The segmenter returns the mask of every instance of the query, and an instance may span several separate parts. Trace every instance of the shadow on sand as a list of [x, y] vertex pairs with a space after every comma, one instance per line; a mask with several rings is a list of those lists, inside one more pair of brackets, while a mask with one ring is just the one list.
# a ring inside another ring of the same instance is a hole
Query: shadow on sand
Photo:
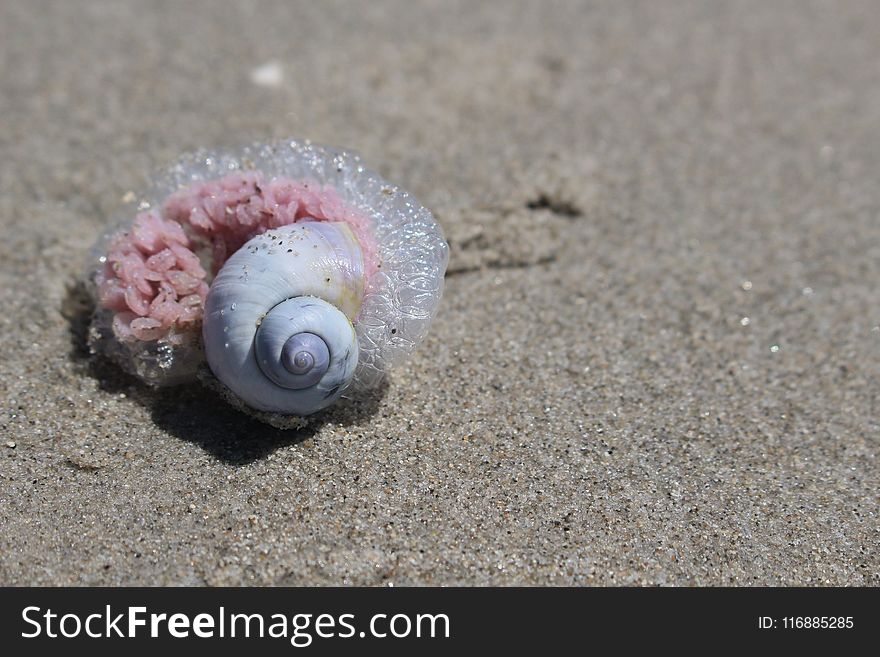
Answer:
[[68, 322], [71, 345], [70, 356], [81, 375], [96, 379], [101, 390], [111, 394], [124, 393], [130, 398], [149, 409], [152, 419], [159, 428], [178, 438], [196, 444], [219, 460], [230, 465], [245, 465], [264, 458], [277, 449], [304, 441], [316, 434], [323, 425], [329, 422], [343, 426], [361, 425], [376, 413], [387, 390], [387, 383], [354, 399], [344, 398], [328, 409], [311, 417], [308, 425], [301, 429], [277, 429], [233, 408], [213, 392], [196, 383], [166, 388], [150, 387], [125, 372], [107, 359], [90, 353], [88, 345], [88, 331], [95, 304], [82, 281], [68, 285], [61, 312]]

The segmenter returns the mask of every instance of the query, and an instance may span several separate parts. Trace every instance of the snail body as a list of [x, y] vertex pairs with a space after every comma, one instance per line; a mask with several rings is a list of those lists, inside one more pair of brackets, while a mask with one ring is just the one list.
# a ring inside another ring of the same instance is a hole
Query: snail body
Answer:
[[329, 406], [348, 389], [363, 390], [377, 385], [391, 367], [409, 355], [423, 338], [439, 304], [449, 249], [432, 215], [402, 190], [366, 169], [356, 155], [303, 142], [288, 140], [246, 147], [237, 152], [200, 152], [187, 156], [157, 177], [150, 191], [134, 201], [134, 218], [99, 242], [91, 277], [97, 307], [89, 337], [91, 346], [151, 385], [173, 385], [200, 379], [244, 409], [275, 416], [306, 416]]

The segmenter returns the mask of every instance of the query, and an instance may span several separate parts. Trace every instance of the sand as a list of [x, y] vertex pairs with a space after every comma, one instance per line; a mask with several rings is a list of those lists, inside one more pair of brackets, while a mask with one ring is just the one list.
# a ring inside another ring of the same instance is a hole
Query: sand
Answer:
[[[0, 4], [0, 332], [0, 584], [319, 584], [400, 585], [483, 584], [876, 585], [880, 583], [877, 382], [880, 375], [880, 66], [880, 4], [869, 2], [426, 3], [148, 2], [20, 2]], [[418, 354], [375, 395], [347, 401], [302, 431], [281, 432], [236, 412], [200, 386], [154, 391], [84, 351], [86, 313], [76, 287], [90, 248], [125, 195], [183, 151], [293, 135], [352, 149], [435, 211], [452, 247], [441, 313]]]

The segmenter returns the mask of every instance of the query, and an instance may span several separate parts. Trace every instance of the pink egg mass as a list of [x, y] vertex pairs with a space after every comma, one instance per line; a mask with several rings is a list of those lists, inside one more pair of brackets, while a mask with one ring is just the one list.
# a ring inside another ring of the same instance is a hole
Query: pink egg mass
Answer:
[[149, 210], [138, 213], [130, 230], [116, 234], [111, 240], [104, 266], [97, 277], [99, 304], [114, 312], [112, 326], [115, 336], [122, 341], [136, 340], [149, 341], [165, 337], [175, 343], [200, 326], [210, 276], [196, 252], [203, 249], [209, 253], [211, 275], [217, 272], [229, 256], [253, 237], [271, 229], [302, 221], [347, 222], [358, 239], [364, 256], [365, 275], [369, 278], [379, 267], [378, 251], [372, 232], [371, 220], [356, 209], [344, 203], [335, 189], [310, 181], [300, 181], [279, 177], [266, 180], [261, 172], [235, 172], [219, 179], [196, 183], [174, 192], [159, 210]]

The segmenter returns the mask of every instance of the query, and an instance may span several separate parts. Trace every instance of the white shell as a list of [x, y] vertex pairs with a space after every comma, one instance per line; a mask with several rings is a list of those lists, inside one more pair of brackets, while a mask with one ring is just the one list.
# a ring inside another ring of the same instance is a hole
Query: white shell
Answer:
[[[213, 281], [207, 298], [203, 334], [206, 359], [215, 376], [248, 405], [256, 410], [301, 415], [310, 414], [334, 402], [351, 381], [358, 359], [358, 341], [352, 322], [360, 309], [364, 294], [363, 257], [355, 236], [345, 223], [301, 222], [267, 232], [252, 239], [229, 258]], [[330, 351], [330, 367], [317, 385], [299, 389], [283, 387], [266, 375], [266, 362], [261, 366], [255, 352], [255, 338], [259, 335], [267, 352], [280, 355], [287, 338], [306, 331], [323, 339]]]

